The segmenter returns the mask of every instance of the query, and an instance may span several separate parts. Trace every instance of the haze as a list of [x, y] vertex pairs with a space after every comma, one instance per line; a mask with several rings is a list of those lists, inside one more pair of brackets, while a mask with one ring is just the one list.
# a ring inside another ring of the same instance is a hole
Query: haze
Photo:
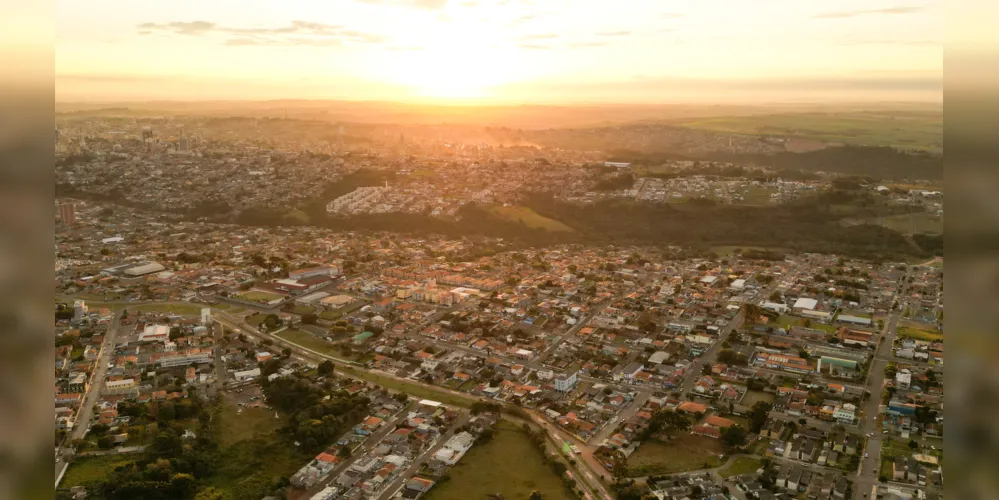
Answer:
[[502, 0], [362, 0], [286, 2], [241, 0], [149, 2], [60, 0], [56, 2], [56, 98], [62, 101], [257, 99], [325, 99], [460, 103], [579, 103], [859, 101], [941, 101], [942, 48], [939, 41], [942, 9], [938, 2], [874, 1], [803, 2], [787, 0], [755, 2], [712, 0], [666, 2], [660, 1]]

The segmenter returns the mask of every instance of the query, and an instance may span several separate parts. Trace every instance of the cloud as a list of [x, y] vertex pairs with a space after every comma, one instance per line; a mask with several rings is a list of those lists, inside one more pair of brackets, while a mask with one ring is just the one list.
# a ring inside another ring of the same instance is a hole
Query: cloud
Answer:
[[559, 35], [554, 33], [542, 33], [540, 34], [530, 34], [524, 35], [519, 37], [519, 40], [526, 40], [524, 41], [533, 40], [540, 40], [553, 39], [558, 38]]
[[256, 27], [250, 28], [228, 27], [205, 21], [192, 21], [194, 22], [144, 23], [137, 25], [139, 34], [164, 33], [182, 35], [198, 35], [205, 36], [216, 35], [229, 37], [222, 43], [228, 46], [300, 45], [334, 47], [346, 43], [379, 44], [387, 42], [388, 38], [381, 35], [349, 29], [342, 26], [306, 21], [293, 21], [288, 25], [276, 27]]
[[152, 31], [156, 30], [163, 31], [170, 31], [178, 34], [193, 35], [209, 32], [215, 28], [217, 24], [206, 21], [192, 21], [190, 22], [172, 22], [164, 24], [151, 23], [143, 23], [137, 26], [141, 31]]
[[538, 44], [521, 43], [516, 45], [522, 49], [539, 50], [544, 50], [552, 48], [551, 46]]
[[606, 42], [576, 42], [567, 44], [568, 47], [576, 48], [597, 47], [606, 46], [609, 44]]
[[627, 36], [632, 34], [632, 31], [611, 31], [609, 32], [600, 32], [596, 33], [597, 36], [606, 37], [610, 37]]
[[916, 13], [922, 11], [923, 7], [913, 6], [900, 6], [898, 7], [893, 7], [877, 9], [866, 9], [843, 11], [831, 11], [814, 15], [813, 18], [820, 19], [836, 19], [849, 18], [866, 15], [895, 15]]
[[407, 7], [430, 10], [438, 10], [446, 6], [449, 0], [356, 0], [362, 3], [373, 5], [383, 5], [390, 6]]
[[660, 16], [661, 19], [677, 19], [683, 17], [683, 14], [677, 13], [665, 13]]
[[877, 39], [872, 39], [868, 40], [847, 40], [839, 41], [840, 44], [845, 45], [889, 45], [912, 46], [941, 46], [942, 48], [943, 43], [939, 41], [929, 40], [899, 40]]

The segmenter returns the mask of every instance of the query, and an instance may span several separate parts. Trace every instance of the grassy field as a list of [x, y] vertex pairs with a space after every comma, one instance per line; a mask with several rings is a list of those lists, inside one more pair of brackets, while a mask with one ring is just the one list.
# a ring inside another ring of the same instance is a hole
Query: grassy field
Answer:
[[938, 342], [943, 340], [943, 334], [939, 333], [939, 331], [929, 331], [912, 327], [900, 326], [897, 330], [898, 337], [903, 338], [908, 338], [930, 342]]
[[724, 468], [719, 471], [719, 475], [723, 477], [727, 477], [753, 473], [760, 468], [762, 462], [760, 459], [752, 457], [737, 457]]
[[59, 487], [68, 489], [74, 486], [85, 486], [106, 479], [117, 467], [131, 463], [137, 455], [105, 455], [107, 456], [84, 457], [76, 459], [69, 467]]
[[556, 232], [571, 232], [573, 229], [559, 221], [539, 215], [530, 208], [518, 206], [493, 206], [489, 208], [490, 213], [502, 219], [513, 222], [518, 222], [530, 228], [541, 229]]
[[295, 329], [288, 329], [275, 334], [275, 336], [295, 343], [316, 351], [332, 356], [345, 359], [351, 359], [351, 356], [344, 355], [340, 349], [335, 345], [310, 333]]
[[272, 301], [285, 298], [282, 296], [277, 294], [259, 291], [249, 291], [237, 295], [237, 297], [243, 300], [264, 303], [268, 303]]
[[637, 451], [628, 458], [628, 476], [633, 477], [676, 473], [707, 468], [714, 468], [722, 465], [718, 455], [723, 452], [723, 445], [719, 440], [691, 434], [683, 434], [666, 443], [650, 440], [641, 444]]
[[906, 234], [911, 233], [942, 234], [944, 229], [944, 223], [943, 216], [927, 212], [916, 212], [918, 213], [894, 215], [866, 221], [873, 224], [879, 224], [889, 229]]
[[756, 403], [761, 401], [769, 403], [772, 403], [775, 398], [775, 394], [759, 391], [747, 391], [741, 403], [743, 405], [751, 407]]
[[263, 408], [240, 408], [233, 402], [228, 399], [223, 403], [219, 417], [227, 425], [220, 426], [218, 438], [219, 445], [223, 447], [234, 445], [240, 441], [254, 437], [273, 438], [281, 425], [281, 420], [275, 418], [274, 411]]
[[142, 304], [132, 306], [124, 307], [130, 311], [140, 311], [146, 313], [163, 313], [167, 314], [172, 313], [182, 315], [194, 316], [199, 315], [202, 307], [208, 307], [194, 304]]
[[890, 113], [854, 112], [837, 114], [817, 113], [794, 113], [700, 119], [687, 121], [682, 124], [690, 128], [716, 132], [752, 135], [771, 135], [853, 145], [888, 146], [905, 149], [915, 149], [937, 152], [942, 151], [942, 118], [939, 113], [928, 112]]
[[392, 390], [406, 393], [416, 397], [437, 401], [447, 405], [468, 407], [480, 399], [470, 395], [461, 396], [427, 387], [410, 382], [400, 380], [386, 376], [354, 369], [347, 366], [336, 368], [346, 375], [355, 378], [371, 382]]
[[312, 307], [295, 305], [289, 309], [289, 312], [299, 315], [304, 315], [312, 313], [315, 313], [315, 309]]
[[219, 415], [217, 428], [219, 433], [219, 457], [214, 474], [198, 486], [212, 486], [225, 492], [227, 498], [234, 500], [257, 500], [273, 491], [277, 478], [290, 476], [312, 457], [302, 453], [291, 443], [284, 440], [275, 430], [284, 420], [275, 420], [273, 412], [261, 409], [257, 415], [250, 413], [259, 410], [245, 409], [241, 414], [236, 412], [238, 408], [233, 402], [226, 400]]
[[245, 318], [245, 322], [255, 327], [259, 327], [261, 323], [263, 323], [266, 318], [266, 314], [255, 313]]
[[[796, 326], [805, 327], [806, 318], [788, 315], [781, 315], [776, 322], [772, 322], [770, 326], [785, 328], [789, 326]], [[835, 333], [837, 327], [830, 325], [824, 324], [816, 320], [811, 320], [809, 328], [824, 331], [828, 333]]]
[[451, 480], [436, 485], [426, 496], [426, 500], [451, 500], [486, 499], [491, 494], [500, 494], [507, 499], [526, 499], [536, 489], [545, 500], [556, 500], [572, 498], [562, 482], [543, 461], [541, 452], [530, 442], [525, 432], [515, 424], [501, 420], [496, 427], [495, 437], [489, 443], [473, 447], [450, 471]]

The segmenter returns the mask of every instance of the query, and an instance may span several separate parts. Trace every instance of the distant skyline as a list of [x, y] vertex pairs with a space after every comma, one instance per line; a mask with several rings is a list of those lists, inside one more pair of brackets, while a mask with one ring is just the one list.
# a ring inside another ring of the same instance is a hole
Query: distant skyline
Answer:
[[535, 104], [704, 102], [941, 101], [943, 7], [939, 1], [868, 0], [835, 2], [687, 0], [680, 1], [484, 0], [395, 0], [259, 1], [234, 0], [147, 2], [99, 0], [56, 0], [56, 99], [62, 101], [265, 99], [329, 99], [492, 104], [529, 103]]

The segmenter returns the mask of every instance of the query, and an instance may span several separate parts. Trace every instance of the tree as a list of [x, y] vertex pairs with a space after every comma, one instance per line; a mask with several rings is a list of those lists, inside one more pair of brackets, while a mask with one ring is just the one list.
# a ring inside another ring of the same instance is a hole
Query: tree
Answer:
[[110, 435], [104, 435], [98, 439], [97, 443], [99, 448], [104, 449], [109, 449], [113, 447], [115, 442], [114, 437]]
[[771, 293], [769, 297], [771, 301], [775, 302], [779, 302], [782, 300], [782, 296], [779, 290], [776, 290]]
[[325, 360], [317, 366], [317, 374], [327, 376], [333, 374], [335, 369], [335, 365], [329, 360]]
[[315, 313], [308, 313], [303, 315], [301, 319], [302, 324], [310, 325], [314, 325], [317, 323], [318, 317]]
[[916, 450], [919, 446], [918, 442], [914, 440], [910, 440], [908, 444], [909, 448], [913, 450]]
[[542, 500], [543, 496], [542, 495], [539, 491], [535, 490], [533, 491], [532, 491], [529, 497], [529, 500]]
[[733, 448], [740, 446], [744, 443], [746, 436], [746, 431], [739, 425], [734, 425], [727, 428], [722, 431], [722, 439], [725, 444], [730, 447]]
[[750, 427], [750, 431], [754, 433], [758, 433], [765, 423], [769, 415], [770, 410], [772, 409], [772, 405], [764, 401], [760, 401], [754, 404], [749, 414]]

